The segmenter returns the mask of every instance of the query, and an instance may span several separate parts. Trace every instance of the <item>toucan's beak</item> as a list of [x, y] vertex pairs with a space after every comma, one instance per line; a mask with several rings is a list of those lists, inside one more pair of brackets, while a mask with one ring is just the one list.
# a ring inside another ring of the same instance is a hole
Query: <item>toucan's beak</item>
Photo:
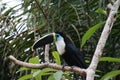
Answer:
[[51, 33], [51, 34], [46, 35], [42, 37], [37, 41], [34, 43], [32, 49], [34, 50], [38, 48], [39, 47], [45, 46], [47, 44], [52, 43], [55, 39], [55, 33]]

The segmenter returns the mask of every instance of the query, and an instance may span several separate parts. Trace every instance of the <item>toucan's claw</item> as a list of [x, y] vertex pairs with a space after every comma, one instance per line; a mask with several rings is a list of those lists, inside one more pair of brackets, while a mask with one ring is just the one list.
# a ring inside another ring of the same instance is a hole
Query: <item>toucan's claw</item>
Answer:
[[64, 67], [67, 65], [62, 65], [62, 70], [64, 73]]

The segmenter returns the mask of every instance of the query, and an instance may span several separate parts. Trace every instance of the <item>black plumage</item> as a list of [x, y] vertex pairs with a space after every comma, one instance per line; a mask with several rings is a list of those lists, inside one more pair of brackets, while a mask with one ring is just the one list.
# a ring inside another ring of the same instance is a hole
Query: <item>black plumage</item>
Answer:
[[56, 32], [56, 33], [61, 35], [64, 39], [66, 45], [65, 46], [65, 52], [62, 56], [61, 54], [62, 57], [69, 66], [76, 66], [82, 68], [87, 68], [87, 66], [85, 62], [84, 56], [82, 52], [79, 52], [81, 51], [77, 48], [76, 47], [70, 40], [66, 35], [60, 32]]
[[86, 66], [83, 54], [72, 44], [67, 44], [65, 48], [66, 51], [65, 52], [62, 56], [68, 65], [73, 66], [77, 66], [81, 68], [87, 68], [87, 66]]

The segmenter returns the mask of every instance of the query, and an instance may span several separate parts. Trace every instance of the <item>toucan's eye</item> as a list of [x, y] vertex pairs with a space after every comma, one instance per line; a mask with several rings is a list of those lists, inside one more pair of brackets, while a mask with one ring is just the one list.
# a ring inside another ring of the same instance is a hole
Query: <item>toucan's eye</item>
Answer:
[[57, 33], [56, 37], [58, 38], [59, 36]]
[[58, 34], [56, 34], [57, 41], [58, 40], [62, 39], [60, 38], [62, 37]]

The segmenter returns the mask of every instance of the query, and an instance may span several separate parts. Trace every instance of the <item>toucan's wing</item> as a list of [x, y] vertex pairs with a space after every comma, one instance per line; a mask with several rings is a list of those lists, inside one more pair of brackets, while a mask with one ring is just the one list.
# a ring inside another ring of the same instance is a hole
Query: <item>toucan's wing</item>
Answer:
[[[65, 61], [69, 64], [68, 65], [72, 66], [70, 65], [74, 66], [77, 66], [83, 68], [87, 68], [83, 54], [83, 53], [80, 52], [79, 49], [78, 49], [72, 44], [67, 44], [66, 47], [66, 53], [64, 54], [67, 54], [69, 60]], [[69, 63], [69, 61], [70, 61], [70, 62]]]

